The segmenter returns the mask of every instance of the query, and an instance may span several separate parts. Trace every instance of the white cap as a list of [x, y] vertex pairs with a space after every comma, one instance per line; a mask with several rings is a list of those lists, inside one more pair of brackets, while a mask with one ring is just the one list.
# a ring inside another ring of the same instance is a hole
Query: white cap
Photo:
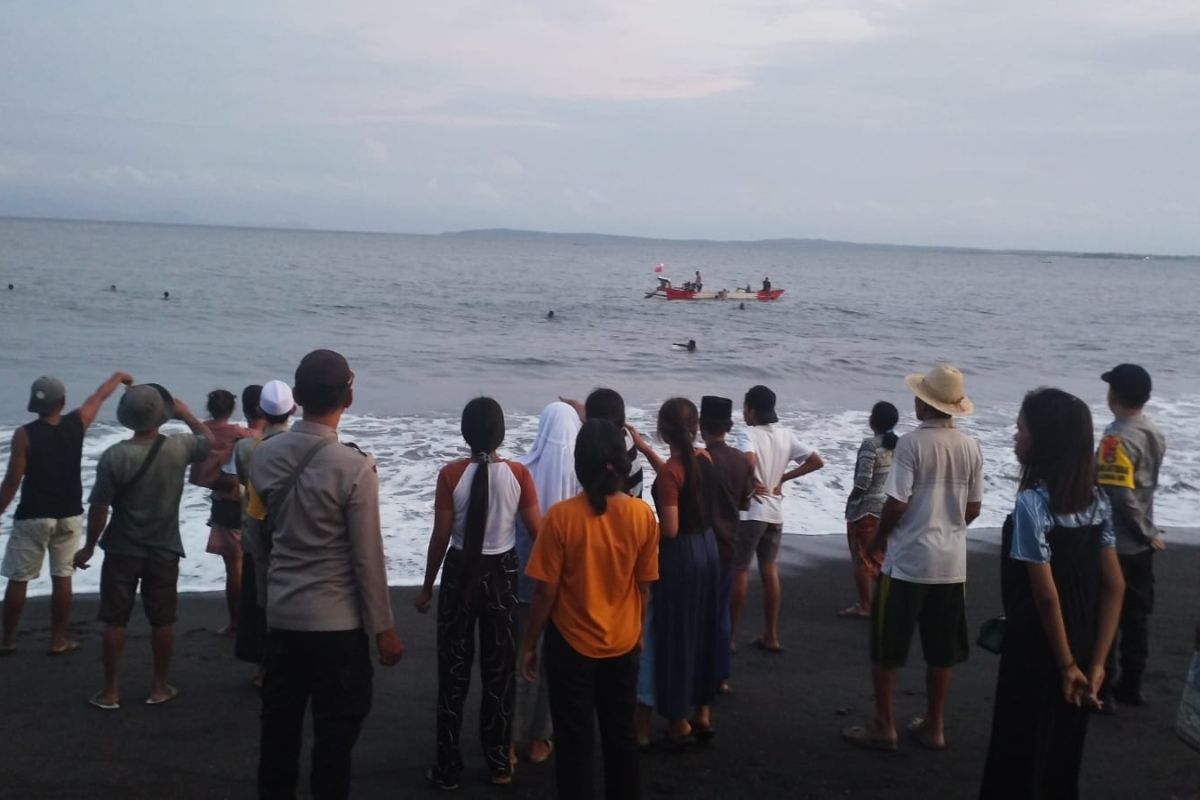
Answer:
[[291, 387], [286, 382], [279, 380], [271, 380], [263, 386], [259, 402], [260, 409], [266, 414], [273, 416], [285, 416], [295, 411], [295, 404]]

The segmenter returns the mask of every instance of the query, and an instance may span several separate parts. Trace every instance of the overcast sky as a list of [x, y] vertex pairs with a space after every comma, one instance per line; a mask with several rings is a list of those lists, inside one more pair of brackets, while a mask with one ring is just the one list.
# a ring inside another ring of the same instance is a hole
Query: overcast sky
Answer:
[[1009, 0], [997, 4], [956, 0], [529, 0], [330, 2], [201, 2], [46, 0], [0, 3], [0, 214], [430, 232], [487, 226], [700, 238], [818, 237], [872, 242], [1200, 253], [1200, 3], [1195, 0]]

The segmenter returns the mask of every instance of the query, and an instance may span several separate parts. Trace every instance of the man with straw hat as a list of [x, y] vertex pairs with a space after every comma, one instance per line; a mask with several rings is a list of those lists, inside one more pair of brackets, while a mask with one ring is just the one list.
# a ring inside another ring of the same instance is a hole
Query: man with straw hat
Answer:
[[909, 375], [905, 381], [915, 396], [915, 414], [921, 425], [898, 441], [885, 491], [887, 495], [875, 548], [887, 551], [872, 607], [870, 644], [875, 700], [874, 722], [845, 729], [843, 735], [849, 742], [871, 749], [896, 750], [897, 738], [894, 715], [895, 671], [905, 663], [914, 630], [920, 628], [922, 648], [927, 665], [928, 706], [924, 717], [916, 717], [905, 728], [923, 748], [944, 750], [944, 711], [953, 667], [968, 657], [968, 636], [965, 615], [966, 527], [979, 516], [983, 491], [980, 443], [955, 428], [953, 418], [972, 414], [975, 407], [966, 394], [962, 372], [951, 366], [939, 365], [925, 375]]

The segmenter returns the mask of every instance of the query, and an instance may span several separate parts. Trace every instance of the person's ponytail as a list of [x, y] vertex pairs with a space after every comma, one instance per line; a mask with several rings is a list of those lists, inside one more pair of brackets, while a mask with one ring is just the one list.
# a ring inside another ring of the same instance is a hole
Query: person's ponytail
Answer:
[[608, 506], [608, 497], [621, 489], [630, 467], [629, 457], [624, 445], [624, 436], [617, 426], [605, 419], [591, 419], [583, 425], [576, 438], [574, 455], [576, 475], [582, 487], [592, 510], [598, 516], [606, 513]]
[[664, 403], [659, 412], [658, 421], [659, 434], [679, 458], [683, 468], [684, 478], [679, 497], [680, 530], [686, 532], [703, 525], [703, 481], [694, 448], [695, 435], [698, 428], [698, 412], [695, 405], [687, 398], [672, 398]]
[[873, 406], [869, 421], [870, 426], [874, 432], [882, 435], [882, 447], [886, 450], [894, 450], [899, 440], [893, 429], [899, 420], [899, 413], [896, 407], [892, 404], [881, 400]]
[[467, 585], [477, 577], [481, 561], [489, 508], [491, 454], [503, 442], [505, 431], [503, 410], [495, 400], [481, 396], [469, 402], [463, 410], [461, 425], [461, 432], [472, 452], [472, 459], [477, 465], [472, 479], [465, 521], [462, 552], [463, 558], [463, 584]]

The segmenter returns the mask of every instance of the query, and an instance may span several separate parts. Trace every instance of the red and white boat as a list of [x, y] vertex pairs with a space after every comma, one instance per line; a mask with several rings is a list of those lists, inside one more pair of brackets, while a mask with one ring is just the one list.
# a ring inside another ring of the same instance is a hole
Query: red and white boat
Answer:
[[771, 302], [780, 299], [785, 289], [778, 288], [756, 291], [735, 290], [707, 291], [697, 291], [670, 286], [660, 282], [660, 286], [653, 292], [646, 295], [661, 297], [671, 300], [704, 301], [702, 300]]

